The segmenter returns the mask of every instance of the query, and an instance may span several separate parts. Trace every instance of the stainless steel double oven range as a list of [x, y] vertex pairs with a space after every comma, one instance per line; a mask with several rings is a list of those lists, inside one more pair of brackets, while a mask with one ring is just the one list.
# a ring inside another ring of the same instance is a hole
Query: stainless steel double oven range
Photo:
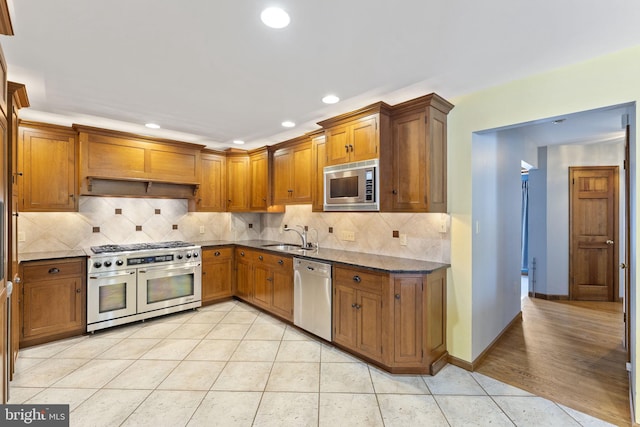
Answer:
[[194, 309], [201, 306], [201, 247], [187, 242], [172, 241], [168, 242], [122, 245], [107, 245], [91, 247], [91, 252], [88, 259], [87, 306], [87, 333], [113, 326], [189, 309]]

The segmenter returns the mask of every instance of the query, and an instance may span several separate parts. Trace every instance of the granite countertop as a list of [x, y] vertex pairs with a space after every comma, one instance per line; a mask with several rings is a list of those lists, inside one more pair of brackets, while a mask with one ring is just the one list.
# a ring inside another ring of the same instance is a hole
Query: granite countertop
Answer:
[[[450, 264], [428, 261], [380, 255], [358, 252], [321, 248], [313, 250], [295, 251], [281, 250], [263, 246], [281, 243], [276, 241], [260, 240], [236, 241], [214, 240], [192, 242], [204, 248], [234, 245], [263, 250], [275, 253], [288, 255], [311, 260], [328, 262], [347, 266], [358, 267], [389, 273], [407, 273], [428, 274], [438, 269], [450, 267]], [[90, 255], [84, 250], [79, 249], [75, 250], [20, 253], [18, 258], [20, 262], [47, 260], [81, 257]]]
[[264, 245], [277, 244], [281, 242], [262, 240], [251, 240], [247, 241], [230, 242], [226, 241], [208, 241], [194, 242], [204, 248], [235, 244], [235, 245], [277, 253], [281, 254], [285, 254], [309, 260], [322, 261], [349, 266], [365, 268], [388, 273], [407, 273], [428, 274], [438, 269], [450, 267], [450, 264], [428, 261], [380, 255], [359, 252], [320, 248], [316, 250], [295, 251], [279, 250], [274, 248], [264, 247]]

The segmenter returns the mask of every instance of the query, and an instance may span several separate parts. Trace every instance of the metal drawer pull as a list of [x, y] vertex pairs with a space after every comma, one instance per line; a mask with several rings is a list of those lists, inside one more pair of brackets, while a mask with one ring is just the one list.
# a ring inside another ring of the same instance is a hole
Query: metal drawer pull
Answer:
[[359, 283], [361, 282], [361, 280], [360, 276], [356, 275], [354, 276], [353, 277], [353, 281]]
[[258, 257], [261, 262], [263, 260], [263, 256], [261, 255]]
[[352, 308], [356, 308], [356, 303], [354, 303], [350, 306], [352, 306]]
[[76, 293], [80, 293], [83, 291], [80, 289], [76, 289]]
[[400, 300], [401, 297], [400, 294], [395, 294], [395, 299]]
[[56, 274], [60, 272], [61, 271], [57, 268], [52, 268], [48, 270], [48, 273], [51, 274]]
[[244, 257], [245, 255], [244, 251], [242, 251], [241, 250], [240, 255]]
[[278, 262], [279, 265], [283, 265], [284, 263], [284, 262], [281, 258]]
[[218, 251], [217, 250], [214, 254], [214, 256], [219, 256], [222, 254]]

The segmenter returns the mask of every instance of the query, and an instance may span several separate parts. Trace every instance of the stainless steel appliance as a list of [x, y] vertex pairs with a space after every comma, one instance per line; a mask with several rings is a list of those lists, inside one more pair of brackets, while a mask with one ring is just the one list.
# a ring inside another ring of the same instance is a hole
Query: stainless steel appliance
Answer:
[[87, 332], [179, 311], [201, 307], [201, 248], [188, 242], [172, 241], [168, 242], [122, 245], [107, 245], [92, 247], [88, 258], [87, 307]]
[[379, 211], [379, 163], [378, 159], [324, 167], [324, 211]]
[[332, 312], [331, 308], [332, 302], [332, 265], [294, 257], [294, 324], [328, 341], [332, 341]]

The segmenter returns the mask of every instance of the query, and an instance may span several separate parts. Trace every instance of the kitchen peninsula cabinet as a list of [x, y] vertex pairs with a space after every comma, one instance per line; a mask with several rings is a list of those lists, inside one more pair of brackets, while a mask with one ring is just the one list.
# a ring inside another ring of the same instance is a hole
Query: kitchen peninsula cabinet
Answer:
[[387, 143], [389, 124], [389, 106], [382, 101], [359, 110], [317, 123], [325, 129], [326, 145], [326, 166], [360, 161], [378, 158], [380, 154], [380, 146]]
[[204, 248], [202, 251], [202, 305], [208, 305], [220, 299], [233, 296], [233, 257], [234, 251], [233, 247], [217, 247], [215, 248]]
[[305, 136], [280, 144], [278, 149], [273, 153], [274, 171], [273, 177], [274, 185], [273, 198], [275, 204], [297, 204], [310, 203], [312, 199], [311, 181], [312, 177], [312, 152], [310, 140]]
[[20, 122], [19, 129], [18, 152], [18, 168], [16, 172], [18, 179], [19, 210], [25, 212], [54, 212], [77, 211], [78, 205], [78, 199], [76, 194], [77, 182], [77, 154], [76, 133], [70, 128], [32, 122]]
[[277, 255], [264, 251], [236, 248], [236, 295], [277, 316], [289, 321], [293, 321], [293, 261], [291, 256]]
[[333, 342], [349, 351], [364, 357], [392, 372], [399, 373], [425, 373], [433, 375], [447, 363], [446, 336], [446, 269], [437, 270], [428, 275], [416, 274], [387, 274], [351, 267], [334, 267]]
[[226, 192], [227, 171], [226, 166], [226, 158], [224, 154], [211, 150], [203, 150], [201, 154], [201, 183], [195, 200], [190, 200], [189, 207], [189, 211], [208, 212], [225, 212], [227, 203]]
[[21, 324], [20, 347], [25, 347], [81, 334], [86, 331], [86, 258], [69, 258], [55, 260], [22, 262], [20, 266], [22, 280], [20, 292], [21, 296], [20, 301]]
[[435, 94], [431, 94], [394, 106], [391, 120], [392, 132], [391, 145], [383, 148], [380, 160], [381, 176], [386, 178], [381, 180], [380, 196], [381, 200], [381, 211], [396, 212], [446, 212], [447, 206], [446, 192], [447, 165], [447, 114], [454, 106]]

